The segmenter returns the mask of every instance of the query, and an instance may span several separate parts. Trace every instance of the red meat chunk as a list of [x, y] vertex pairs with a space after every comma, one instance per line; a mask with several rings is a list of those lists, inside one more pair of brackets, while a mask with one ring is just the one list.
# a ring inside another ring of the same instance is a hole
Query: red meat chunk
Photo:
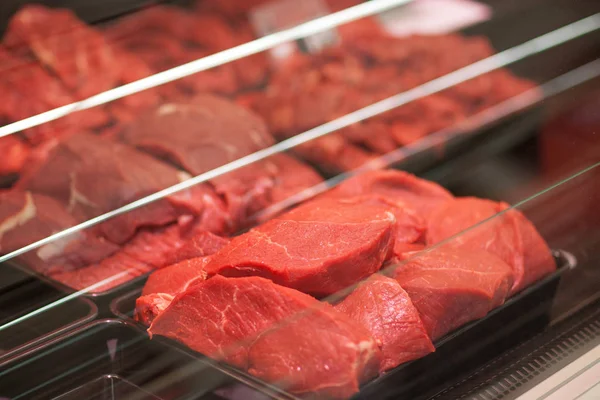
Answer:
[[[274, 142], [261, 119], [233, 103], [212, 95], [201, 95], [188, 102], [168, 103], [144, 115], [126, 129], [122, 137], [125, 142], [168, 160], [192, 174], [197, 175], [269, 146]], [[173, 132], [166, 136], [165, 132]]]
[[337, 312], [328, 304], [319, 304], [295, 317], [289, 323], [284, 322], [282, 326], [277, 326], [261, 335], [252, 345], [249, 350], [249, 372], [261, 379], [278, 384], [287, 391], [300, 396], [307, 395], [313, 398], [346, 399], [359, 391], [359, 386], [376, 375], [380, 359], [380, 352], [376, 343], [367, 330], [350, 320], [343, 314]]
[[[474, 227], [447, 242], [449, 246], [471, 249], [483, 249], [501, 258], [512, 268], [514, 281], [511, 293], [518, 292], [532, 283], [554, 271], [556, 267], [550, 251], [546, 243], [533, 226], [519, 211], [512, 209], [507, 211], [508, 205], [504, 203], [498, 203], [488, 200], [473, 198], [461, 198], [447, 203], [432, 213], [427, 232], [427, 244], [434, 244], [470, 228]], [[475, 225], [503, 211], [504, 213], [478, 226]]]
[[96, 284], [101, 281], [107, 280], [107, 282], [92, 290], [92, 292], [102, 292], [158, 268], [162, 268], [170, 264], [173, 259], [185, 260], [185, 255], [181, 250], [193, 245], [194, 251], [186, 253], [192, 257], [197, 257], [212, 254], [223, 246], [228, 241], [197, 229], [191, 232], [177, 224], [173, 224], [164, 228], [140, 231], [116, 253], [96, 264], [74, 270], [70, 270], [61, 264], [57, 264], [48, 272], [52, 277], [70, 287], [81, 290]]
[[156, 271], [151, 274], [142, 291], [142, 296], [160, 293], [164, 293], [173, 296], [185, 291], [196, 280], [200, 282], [206, 280], [205, 266], [210, 260], [210, 256], [189, 259], [169, 266]]
[[420, 358], [435, 350], [418, 312], [408, 295], [395, 280], [379, 275], [375, 275], [362, 283], [347, 297], [340, 303], [335, 308], [363, 326], [369, 331], [381, 349], [383, 357], [379, 370], [383, 372], [406, 362]]
[[92, 293], [100, 293], [111, 289], [134, 279], [151, 271], [153, 267], [128, 255], [124, 252], [120, 251], [98, 263], [74, 270], [65, 270], [60, 267], [56, 267], [54, 271], [48, 275], [53, 279], [75, 290], [85, 290]]
[[300, 312], [327, 307], [311, 297], [294, 290], [277, 285], [270, 281], [259, 277], [231, 278], [217, 276], [206, 281], [194, 285], [176, 296], [168, 308], [155, 319], [149, 329], [150, 334], [170, 337], [201, 353], [217, 359], [226, 361], [240, 368], [248, 369], [248, 350], [257, 337], [283, 320]]
[[[198, 175], [260, 150], [274, 143], [264, 124], [256, 115], [224, 99], [210, 95], [203, 95], [186, 102], [168, 103], [141, 118], [126, 129], [122, 136], [124, 141], [183, 168], [193, 175]], [[247, 227], [255, 214], [275, 202], [284, 200], [284, 196], [292, 195], [319, 183], [322, 179], [309, 167], [284, 154], [280, 154], [212, 179], [210, 183], [214, 190], [224, 201], [233, 224], [232, 231]], [[165, 136], [166, 131], [173, 132]]]
[[206, 278], [206, 274], [204, 268], [211, 257], [201, 257], [186, 260], [159, 270], [151, 274], [143, 290], [141, 297], [136, 300], [136, 319], [144, 324], [149, 326], [159, 314], [163, 312], [170, 304], [176, 295], [183, 292], [196, 283], [203, 282]]
[[334, 189], [327, 193], [326, 196], [341, 197], [354, 196], [364, 194], [376, 194], [393, 201], [403, 203], [408, 207], [413, 209], [428, 220], [432, 211], [448, 201], [453, 199], [453, 196], [445, 189], [435, 183], [418, 178], [411, 174], [405, 172], [394, 170], [386, 170], [382, 171], [371, 171], [363, 173], [347, 180]]
[[436, 340], [466, 323], [483, 317], [494, 308], [502, 304], [509, 292], [513, 282], [511, 268], [499, 258], [483, 250], [469, 249], [434, 249], [410, 260], [395, 271], [394, 276], [401, 286], [409, 295], [412, 302], [419, 312], [430, 337]]
[[[180, 182], [181, 172], [128, 146], [106, 140], [90, 134], [78, 134], [58, 143], [36, 161], [29, 164], [21, 179], [17, 184], [18, 188], [50, 196], [58, 201], [73, 215], [79, 219], [87, 219], [115, 209], [137, 199]], [[193, 214], [205, 204], [206, 191], [198, 189], [176, 196], [172, 199], [162, 200], [108, 221], [100, 225], [98, 230], [114, 243], [125, 243], [141, 226], [162, 226], [174, 221], [182, 214]]]
[[[5, 96], [0, 107], [0, 118], [8, 122], [18, 121], [58, 107], [73, 103], [75, 99], [59, 80], [50, 75], [38, 62], [26, 56], [18, 56], [0, 48], [0, 61], [4, 67], [0, 85]], [[99, 108], [95, 108], [74, 113], [60, 119], [31, 128], [24, 131], [27, 140], [33, 144], [38, 144], [52, 138], [72, 134], [77, 130], [94, 129], [101, 127], [109, 123], [110, 117], [105, 111]]]
[[395, 218], [389, 206], [369, 203], [347, 203], [342, 200], [326, 200], [308, 203], [235, 238], [212, 258], [206, 268], [208, 275], [243, 276], [256, 275], [266, 277], [279, 284], [317, 295], [326, 295], [334, 293], [376, 272], [391, 255], [393, 247]]
[[[0, 251], [6, 253], [17, 250], [32, 243], [77, 224], [79, 221], [72, 217], [58, 202], [46, 196], [29, 192], [12, 191], [0, 192]], [[34, 251], [24, 254], [21, 259], [35, 269], [43, 272], [55, 263], [60, 263], [70, 268], [98, 261], [117, 251], [118, 247], [113, 244], [84, 231], [44, 246]]]
[[[72, 11], [65, 9], [51, 9], [41, 5], [28, 5], [15, 14], [9, 24], [4, 40], [7, 47], [16, 52], [30, 55], [37, 59], [49, 70], [53, 72], [76, 99], [83, 99], [100, 93], [126, 83], [148, 76], [152, 73], [142, 61], [109, 45], [101, 34], [78, 19]], [[123, 116], [156, 104], [158, 100], [154, 92], [146, 91], [140, 94], [117, 101], [109, 106], [112, 111]]]

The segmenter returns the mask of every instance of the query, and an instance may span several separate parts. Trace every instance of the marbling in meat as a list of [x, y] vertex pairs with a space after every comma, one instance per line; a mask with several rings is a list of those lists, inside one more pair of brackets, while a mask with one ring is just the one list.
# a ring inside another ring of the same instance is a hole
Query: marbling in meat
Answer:
[[418, 312], [406, 291], [394, 279], [376, 274], [358, 285], [356, 289], [340, 303], [335, 306], [337, 310], [347, 315], [353, 320], [363, 325], [371, 334], [376, 341], [382, 352], [382, 360], [379, 369], [381, 373], [406, 362], [420, 358], [434, 351], [434, 347]]

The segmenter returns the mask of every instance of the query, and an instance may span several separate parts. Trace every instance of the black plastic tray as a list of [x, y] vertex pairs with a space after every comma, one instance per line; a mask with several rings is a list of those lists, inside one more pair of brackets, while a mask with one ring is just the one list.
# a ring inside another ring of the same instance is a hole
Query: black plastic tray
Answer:
[[231, 377], [192, 355], [167, 346], [157, 341], [149, 341], [146, 333], [130, 323], [114, 320], [99, 320], [4, 362], [0, 362], [0, 398], [36, 400], [47, 399], [73, 400], [92, 399], [102, 400], [107, 399], [131, 400], [180, 399], [216, 400], [223, 398], [211, 392], [219, 388], [223, 389], [235, 382]]
[[[76, 298], [60, 302], [65, 297], [62, 292], [51, 285], [43, 282], [17, 269], [13, 269], [6, 265], [0, 265], [2, 280], [0, 284], [0, 361], [14, 354], [25, 350], [83, 324], [91, 321], [97, 316], [98, 310], [95, 304], [87, 298]], [[56, 303], [47, 309], [42, 308], [52, 303]]]
[[[563, 273], [575, 267], [576, 261], [572, 255], [564, 251], [555, 251], [554, 255], [558, 268], [556, 272], [507, 300], [505, 304], [478, 321], [468, 324], [443, 338], [436, 343], [436, 352], [416, 361], [402, 365], [365, 385], [355, 399], [416, 399], [422, 393], [431, 389], [433, 384], [441, 385], [448, 380], [456, 378], [457, 371], [465, 372], [513, 345], [524, 340], [543, 329], [549, 321], [549, 314], [557, 287]], [[215, 363], [216, 368], [241, 380], [246, 384], [273, 397], [291, 399], [296, 397], [281, 392], [269, 385], [240, 371]], [[115, 300], [111, 303], [111, 310], [116, 316], [141, 329], [146, 328], [132, 320], [136, 299], [141, 293], [137, 289]], [[200, 356], [179, 344], [166, 338], [156, 337], [153, 342], [162, 342], [165, 346]]]

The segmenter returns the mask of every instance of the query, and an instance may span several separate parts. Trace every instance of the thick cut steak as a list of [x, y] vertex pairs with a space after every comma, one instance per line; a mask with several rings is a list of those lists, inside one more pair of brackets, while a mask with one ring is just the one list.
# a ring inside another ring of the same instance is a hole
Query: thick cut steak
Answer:
[[203, 269], [211, 257], [200, 257], [187, 260], [167, 267], [159, 270], [151, 274], [143, 290], [141, 297], [136, 300], [136, 314], [135, 319], [148, 326], [152, 323], [155, 318], [166, 309], [176, 295], [184, 291], [189, 287], [206, 279], [206, 274]]
[[[167, 103], [143, 115], [126, 129], [122, 137], [125, 142], [168, 160], [192, 174], [198, 175], [266, 147], [275, 142], [259, 117], [227, 100], [207, 94], [198, 96], [188, 102]], [[171, 131], [169, 135], [164, 134]]]
[[248, 232], [235, 238], [212, 258], [206, 268], [208, 275], [243, 276], [256, 275], [266, 277], [279, 284], [319, 296], [332, 294], [376, 272], [392, 254], [396, 220], [389, 207], [370, 203], [347, 203], [343, 200], [325, 199], [303, 205]]
[[418, 310], [432, 340], [436, 340], [466, 323], [483, 317], [490, 311], [503, 303], [510, 290], [513, 281], [511, 268], [499, 258], [483, 250], [469, 249], [436, 248], [412, 258], [410, 253], [406, 254], [408, 262], [395, 270], [394, 277], [409, 295], [414, 305]]
[[119, 251], [98, 263], [74, 270], [65, 270], [57, 265], [54, 270], [48, 274], [52, 279], [61, 283], [75, 290], [86, 290], [92, 293], [98, 293], [103, 292], [130, 281], [153, 270], [152, 266], [134, 258], [122, 251]]
[[307, 395], [311, 398], [346, 399], [359, 391], [359, 385], [376, 376], [381, 360], [381, 354], [376, 342], [367, 330], [344, 315], [334, 310], [330, 304], [322, 303], [301, 312], [261, 335], [250, 347], [248, 355], [249, 372], [261, 379], [280, 385], [284, 390], [299, 395]]
[[[112, 210], [145, 196], [180, 182], [182, 176], [180, 171], [128, 146], [97, 137], [91, 134], [78, 134], [68, 138], [52, 147], [45, 156], [27, 166], [21, 179], [17, 184], [18, 188], [49, 196], [60, 202], [72, 215], [79, 219], [88, 219]], [[112, 242], [123, 243], [131, 237], [139, 227], [165, 225], [175, 220], [182, 214], [193, 214], [205, 204], [205, 195], [197, 189], [175, 195], [172, 199], [162, 200], [110, 220], [102, 224], [98, 229]]]
[[[473, 198], [461, 198], [447, 203], [436, 210], [430, 218], [427, 235], [427, 244], [435, 244], [467, 229], [469, 230], [451, 239], [447, 245], [469, 249], [483, 249], [499, 257], [512, 267], [514, 281], [511, 293], [518, 292], [532, 283], [555, 270], [556, 266], [548, 246], [532, 224], [518, 211], [513, 209], [508, 209], [508, 204], [495, 202], [488, 200]], [[484, 221], [490, 217], [495, 217], [490, 220]]]
[[380, 373], [406, 362], [420, 358], [435, 350], [424, 326], [418, 311], [413, 304], [405, 290], [393, 279], [380, 275], [375, 275], [359, 285], [348, 297], [334, 307], [363, 326], [369, 331], [381, 349], [383, 355], [380, 367]]
[[[0, 61], [5, 68], [0, 79], [0, 86], [4, 95], [0, 110], [0, 118], [10, 122], [18, 121], [58, 107], [73, 103], [75, 99], [58, 79], [54, 77], [49, 73], [36, 61], [27, 56], [12, 54], [0, 48]], [[73, 113], [65, 117], [25, 130], [24, 135], [29, 142], [36, 145], [55, 137], [68, 135], [81, 130], [98, 128], [107, 124], [110, 120], [109, 116], [102, 108], [96, 107], [84, 111]]]
[[[184, 260], [187, 254], [190, 258], [203, 256], [212, 254], [226, 244], [227, 240], [205, 232], [198, 228], [190, 230], [186, 225], [172, 224], [163, 228], [145, 229], [139, 232], [117, 252], [98, 263], [71, 271], [61, 264], [55, 264], [49, 274], [53, 278], [75, 289], [84, 289], [102, 280], [109, 280], [105, 283], [91, 292], [101, 292], [156, 269], [171, 265], [171, 260]], [[118, 275], [122, 277], [110, 281], [112, 275]], [[183, 248], [184, 252], [180, 252]]]
[[411, 174], [405, 172], [394, 170], [378, 170], [363, 173], [347, 180], [334, 189], [327, 193], [326, 196], [333, 196], [346, 197], [367, 194], [376, 194], [390, 200], [404, 203], [407, 206], [415, 210], [427, 220], [432, 211], [448, 201], [453, 199], [453, 196], [445, 189], [435, 183], [418, 178]]
[[[255, 115], [231, 102], [213, 95], [200, 95], [191, 100], [184, 102], [166, 104], [140, 118], [126, 129], [121, 137], [124, 141], [156, 156], [164, 159], [194, 175], [198, 175], [260, 150], [274, 143], [263, 122]], [[275, 202], [280, 201], [285, 196], [297, 193], [320, 182], [321, 178], [311, 168], [283, 153], [255, 163], [213, 179], [210, 182], [215, 192], [224, 200], [233, 223], [232, 231], [248, 226], [253, 215]], [[167, 131], [172, 134], [165, 135]]]
[[[35, 58], [50, 71], [55, 74], [74, 97], [80, 99], [95, 95], [120, 85], [151, 75], [151, 71], [144, 62], [135, 57], [109, 45], [102, 34], [78, 19], [74, 13], [67, 9], [53, 9], [40, 5], [26, 5], [11, 19], [3, 42], [14, 52], [27, 54]], [[108, 107], [118, 119], [129, 119], [131, 115], [158, 103], [158, 97], [154, 91], [146, 91], [111, 103]]]
[[[0, 252], [5, 253], [13, 251], [77, 224], [79, 221], [74, 218], [56, 201], [46, 196], [29, 192], [12, 191], [0, 192]], [[83, 231], [46, 245], [34, 251], [26, 253], [22, 258], [34, 269], [43, 271], [53, 264], [60, 263], [68, 268], [98, 261], [118, 250], [117, 246], [93, 235], [89, 232]]]
[[[244, 228], [270, 217], [268, 207], [287, 200], [291, 197], [313, 187], [322, 182], [322, 177], [307, 165], [286, 154], [278, 154], [216, 178], [210, 181], [216, 193], [222, 197], [227, 205], [236, 230]], [[267, 214], [260, 214], [263, 210]]]
[[322, 303], [311, 297], [294, 290], [280, 286], [266, 279], [258, 277], [230, 278], [216, 276], [203, 282], [195, 284], [176, 296], [168, 307], [153, 322], [149, 329], [150, 334], [170, 337], [201, 353], [217, 359], [226, 361], [240, 368], [248, 369], [248, 350], [250, 345], [264, 332], [287, 318], [295, 316], [297, 313], [321, 307]]

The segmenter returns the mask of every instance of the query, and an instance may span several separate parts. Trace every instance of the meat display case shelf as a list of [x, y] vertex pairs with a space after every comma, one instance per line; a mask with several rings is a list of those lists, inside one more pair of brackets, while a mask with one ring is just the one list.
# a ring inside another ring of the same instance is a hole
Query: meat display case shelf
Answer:
[[[16, 354], [60, 335], [74, 328], [94, 320], [98, 314], [98, 309], [95, 303], [85, 298], [76, 298], [63, 302], [64, 294], [52, 285], [43, 282], [17, 269], [3, 268], [2, 279], [0, 286], [0, 339], [0, 362]], [[42, 312], [36, 313], [49, 303], [57, 300], [56, 306]]]
[[[365, 385], [353, 399], [417, 399], [425, 389], [430, 389], [433, 381], [441, 383], [452, 378], [452, 374], [458, 370], [466, 371], [473, 367], [483, 359], [489, 359], [511, 346], [542, 330], [549, 323], [549, 314], [557, 287], [562, 275], [576, 266], [576, 261], [572, 255], [564, 251], [555, 251], [554, 256], [559, 268], [556, 272], [511, 298], [502, 306], [494, 310], [484, 318], [468, 324], [436, 342], [436, 352], [423, 358], [400, 366]], [[231, 375], [271, 398], [293, 399], [297, 398], [255, 378], [243, 372], [210, 361], [218, 370]], [[142, 291], [136, 290], [114, 300], [110, 307], [116, 317], [141, 330], [145, 327], [133, 320], [135, 301], [140, 295]], [[166, 338], [156, 337], [150, 342], [159, 342], [166, 348], [171, 348], [188, 354], [197, 359], [199, 354]], [[449, 368], [449, 361], [454, 365]], [[473, 355], [477, 355], [476, 362]]]

